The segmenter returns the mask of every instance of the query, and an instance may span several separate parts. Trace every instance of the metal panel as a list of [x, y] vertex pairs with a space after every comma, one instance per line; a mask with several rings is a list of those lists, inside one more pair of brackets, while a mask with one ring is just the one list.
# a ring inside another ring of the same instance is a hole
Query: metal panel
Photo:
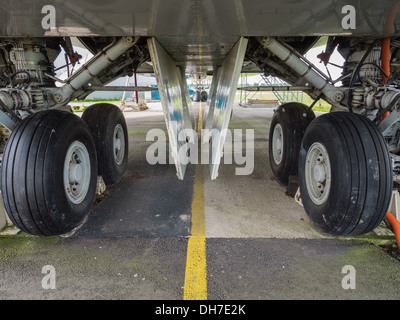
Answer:
[[215, 179], [218, 175], [218, 171], [226, 136], [227, 131], [229, 124], [238, 83], [240, 73], [244, 58], [248, 40], [242, 37], [235, 45], [225, 59], [218, 73], [218, 80], [215, 97], [215, 106], [213, 112], [213, 123], [212, 128], [216, 134], [212, 137], [212, 142], [210, 146], [210, 154], [211, 158], [210, 169], [211, 179]]
[[219, 70], [221, 68], [217, 68], [214, 72], [211, 85], [210, 87], [208, 99], [206, 107], [204, 108], [203, 117], [205, 120], [203, 123], [203, 129], [211, 129], [213, 124], [213, 117], [216, 98], [216, 91], [217, 87]]
[[179, 151], [183, 146], [187, 144], [186, 140], [178, 138], [179, 133], [183, 130], [192, 128], [187, 104], [183, 102], [183, 98], [187, 94], [182, 92], [183, 83], [182, 74], [176, 66], [175, 62], [155, 38], [148, 38], [148, 44], [153, 65], [157, 81], [169, 137], [170, 147], [170, 152], [175, 162], [178, 178], [183, 180], [186, 168], [185, 160]]
[[193, 110], [191, 107], [191, 101], [185, 72], [182, 68], [178, 67], [178, 71], [182, 95], [183, 111], [185, 127], [186, 129], [190, 129], [195, 128], [195, 122], [194, 117]]
[[[204, 50], [214, 53], [219, 51], [221, 41], [207, 40], [208, 36], [259, 36], [272, 35], [276, 36], [321, 35], [385, 36], [384, 26], [389, 12], [394, 10], [397, 0], [386, 0], [382, 1], [372, 0], [304, 0], [300, 1], [264, 0], [190, 0], [116, 0], [112, 1], [106, 0], [89, 1], [75, 0], [53, 1], [43, 0], [15, 1], [0, 0], [0, 36], [120, 36], [127, 35], [165, 37], [177, 41], [176, 36], [185, 37], [197, 40], [199, 36], [204, 38], [199, 44], [209, 44]], [[357, 27], [351, 30], [343, 29], [341, 22], [345, 16], [341, 9], [346, 5], [353, 5], [357, 14]], [[47, 30], [42, 27], [42, 20], [46, 15], [41, 12], [43, 7], [50, 4], [54, 6], [56, 13], [56, 27]], [[181, 43], [174, 43], [175, 48], [190, 50], [190, 46], [182, 48]], [[396, 27], [392, 29], [394, 37], [400, 35], [400, 30]], [[175, 57], [169, 47], [165, 44], [166, 49]], [[194, 47], [194, 55], [199, 51]]]
[[18, 123], [9, 117], [6, 113], [1, 110], [0, 111], [0, 123], [6, 127], [8, 129], [12, 131], [17, 127]]

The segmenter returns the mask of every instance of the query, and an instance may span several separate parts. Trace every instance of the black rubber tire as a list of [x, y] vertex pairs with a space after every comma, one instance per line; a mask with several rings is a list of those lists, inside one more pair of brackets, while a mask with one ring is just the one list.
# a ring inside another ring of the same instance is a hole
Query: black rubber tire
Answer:
[[[12, 133], [5, 147], [1, 171], [1, 188], [4, 205], [7, 213], [13, 223], [24, 232], [35, 235], [46, 236], [60, 235], [70, 232], [84, 221], [92, 206], [95, 196], [97, 177], [97, 161], [94, 142], [87, 125], [77, 116], [67, 111], [51, 110], [39, 112], [26, 118]], [[63, 179], [65, 158], [69, 147], [75, 140], [83, 143], [87, 149], [90, 161], [90, 180], [87, 194], [80, 203], [75, 204], [69, 200], [64, 189]]]
[[200, 102], [201, 98], [201, 96], [200, 91], [195, 91], [193, 94], [192, 98], [193, 102]]
[[[369, 120], [361, 115], [345, 112], [335, 112], [320, 116], [310, 124], [305, 134], [301, 145], [299, 167], [299, 181], [302, 201], [306, 212], [315, 225], [323, 232], [336, 236], [356, 236], [370, 232], [377, 227], [385, 216], [391, 201], [393, 183], [391, 157], [384, 139], [377, 127]], [[305, 166], [308, 149], [316, 142], [321, 143], [327, 149], [331, 170], [331, 184], [328, 196], [324, 202], [318, 205], [310, 198], [307, 188], [305, 173]]]
[[[296, 176], [298, 172], [298, 162], [301, 143], [303, 136], [308, 126], [315, 117], [314, 112], [305, 105], [297, 102], [291, 102], [280, 105], [275, 112], [271, 122], [269, 136], [269, 156], [271, 171], [281, 184], [287, 184], [290, 176]], [[272, 148], [274, 131], [277, 124], [280, 124], [283, 132], [283, 148], [281, 161], [277, 164], [274, 159]]]
[[[88, 125], [94, 139], [97, 153], [98, 163], [98, 174], [102, 176], [105, 183], [109, 185], [117, 183], [125, 173], [128, 161], [128, 155], [129, 145], [127, 125], [122, 111], [116, 105], [105, 103], [101, 103], [92, 105], [85, 110], [82, 116], [82, 118]], [[124, 145], [123, 158], [121, 163], [117, 163], [114, 157], [113, 141], [114, 137], [114, 131], [117, 125], [121, 125], [123, 132], [125, 144]]]
[[208, 93], [206, 91], [202, 91], [200, 95], [200, 101], [203, 102], [207, 102], [208, 98]]

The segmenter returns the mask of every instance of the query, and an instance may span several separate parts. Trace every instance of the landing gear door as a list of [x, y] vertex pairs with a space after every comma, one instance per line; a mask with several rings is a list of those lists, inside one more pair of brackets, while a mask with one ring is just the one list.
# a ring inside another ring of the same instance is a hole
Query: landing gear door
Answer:
[[[216, 84], [215, 99], [215, 107], [208, 112], [213, 112], [212, 119], [213, 138], [210, 147], [210, 153], [211, 157], [210, 168], [211, 179], [216, 179], [218, 175], [219, 164], [221, 159], [227, 131], [229, 125], [239, 78], [243, 63], [248, 40], [241, 37], [228, 54], [218, 72], [218, 79]], [[211, 114], [207, 118], [211, 119]]]
[[183, 72], [176, 66], [176, 62], [172, 58], [155, 38], [148, 38], [148, 45], [157, 81], [169, 137], [170, 147], [170, 152], [175, 163], [178, 178], [183, 180], [185, 173], [187, 160], [179, 158], [183, 156], [181, 151], [183, 145], [187, 143], [185, 139], [178, 139], [179, 133], [185, 129], [192, 129], [192, 124], [187, 103], [186, 92], [182, 92], [186, 84], [186, 79]]

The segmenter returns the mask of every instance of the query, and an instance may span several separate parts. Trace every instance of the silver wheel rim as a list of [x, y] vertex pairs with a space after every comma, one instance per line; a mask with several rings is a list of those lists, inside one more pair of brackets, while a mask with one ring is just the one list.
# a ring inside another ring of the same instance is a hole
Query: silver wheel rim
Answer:
[[87, 194], [89, 188], [91, 171], [90, 159], [88, 151], [84, 144], [78, 141], [74, 141], [70, 146], [67, 151], [64, 164], [64, 186], [65, 192], [68, 198], [72, 203], [77, 204], [81, 203], [85, 198]]
[[313, 202], [318, 205], [324, 204], [329, 195], [330, 190], [331, 186], [331, 168], [328, 153], [324, 145], [316, 141], [309, 149], [306, 157], [305, 172], [306, 182], [308, 194]]
[[125, 149], [125, 138], [124, 131], [121, 125], [119, 124], [115, 127], [114, 131], [113, 140], [113, 145], [114, 159], [117, 165], [121, 165], [124, 159]]
[[275, 164], [279, 165], [281, 163], [283, 154], [283, 132], [282, 128], [280, 124], [276, 124], [276, 125], [273, 132], [272, 141], [272, 149], [273, 157]]

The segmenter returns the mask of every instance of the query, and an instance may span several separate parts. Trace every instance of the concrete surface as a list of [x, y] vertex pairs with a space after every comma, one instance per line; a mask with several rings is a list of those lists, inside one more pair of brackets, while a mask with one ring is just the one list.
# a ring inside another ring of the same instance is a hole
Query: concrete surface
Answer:
[[[73, 234], [66, 237], [39, 238], [23, 234], [0, 237], [0, 299], [115, 299], [166, 300], [183, 298], [187, 248], [190, 231], [194, 173], [194, 166], [189, 166], [184, 182], [177, 179], [174, 165], [148, 165], [145, 154], [150, 143], [145, 140], [148, 129], [165, 127], [162, 112], [159, 104], [149, 104], [150, 109], [142, 112], [125, 111], [130, 137], [130, 158], [127, 172], [120, 182], [107, 188], [106, 193], [99, 198], [85, 224]], [[354, 239], [338, 239], [320, 233], [310, 222], [302, 207], [285, 195], [286, 187], [278, 184], [271, 176], [268, 157], [268, 133], [272, 110], [260, 108], [246, 109], [236, 106], [230, 128], [255, 128], [255, 166], [253, 174], [246, 176], [234, 176], [235, 165], [221, 165], [218, 180], [210, 181], [208, 165], [203, 165], [207, 256], [207, 285], [208, 299], [400, 299], [400, 262], [397, 257], [394, 237], [372, 234]], [[352, 265], [356, 271], [356, 289], [345, 290], [341, 285], [344, 275], [341, 268]], [[56, 289], [42, 289], [42, 281], [45, 276], [41, 269], [46, 265], [54, 266], [56, 274]]]

